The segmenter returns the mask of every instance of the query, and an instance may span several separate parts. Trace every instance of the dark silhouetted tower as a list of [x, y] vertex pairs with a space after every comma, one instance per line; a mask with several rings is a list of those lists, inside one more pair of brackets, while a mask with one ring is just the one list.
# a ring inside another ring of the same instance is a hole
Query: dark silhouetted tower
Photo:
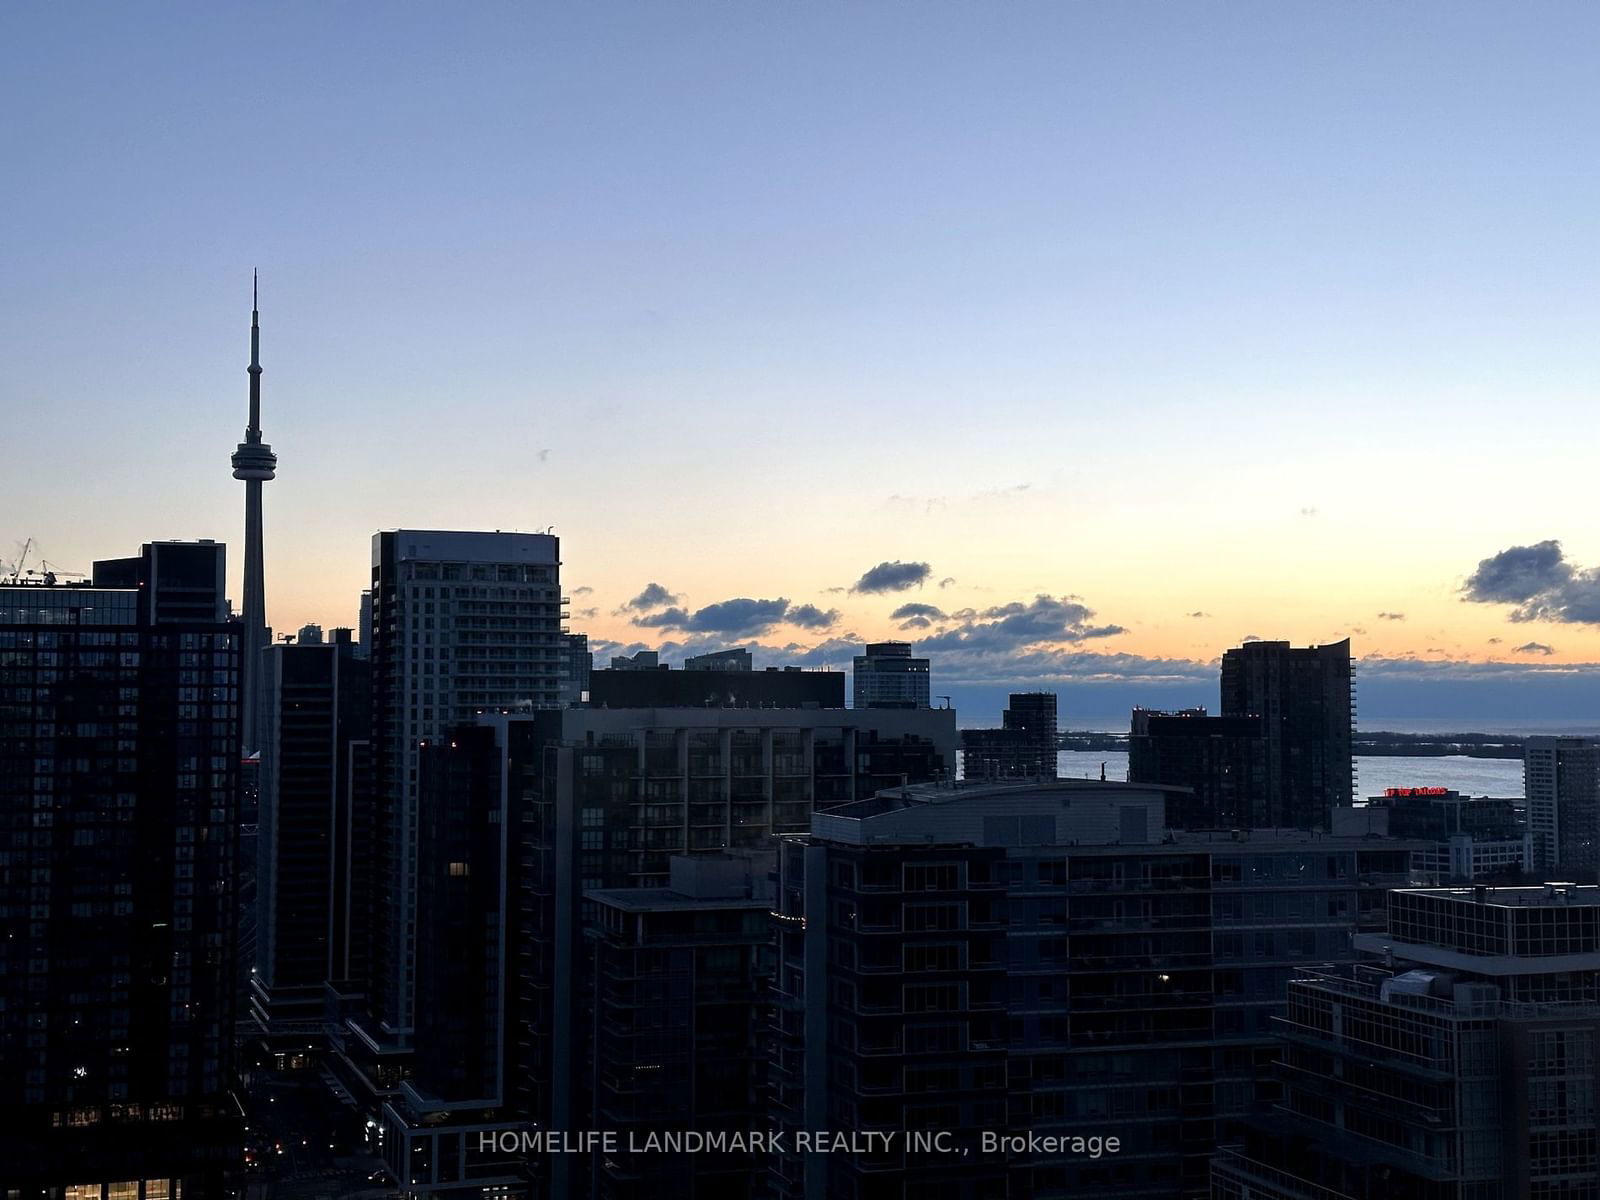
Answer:
[[1352, 747], [1354, 711], [1349, 639], [1337, 643], [1296, 649], [1287, 642], [1255, 641], [1225, 652], [1221, 669], [1221, 701], [1224, 716], [1258, 716], [1266, 746], [1266, 810], [1253, 814], [1251, 824], [1259, 827], [1330, 828], [1332, 808], [1349, 806], [1353, 799]]
[[256, 288], [253, 281], [251, 340], [251, 361], [249, 367], [249, 417], [244, 439], [232, 455], [233, 476], [246, 484], [245, 537], [243, 576], [243, 668], [241, 692], [243, 750], [248, 754], [260, 750], [259, 703], [259, 684], [262, 654], [267, 644], [264, 591], [262, 484], [275, 478], [276, 456], [262, 438], [260, 426], [260, 396], [259, 329]]

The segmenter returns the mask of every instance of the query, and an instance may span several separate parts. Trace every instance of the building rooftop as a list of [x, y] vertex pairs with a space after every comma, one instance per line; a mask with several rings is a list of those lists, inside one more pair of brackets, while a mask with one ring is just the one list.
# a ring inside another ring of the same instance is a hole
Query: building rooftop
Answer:
[[1547, 907], [1600, 907], [1600, 885], [1583, 885], [1565, 882], [1550, 882], [1541, 885], [1518, 887], [1412, 888], [1401, 890], [1408, 894], [1504, 908]]
[[768, 910], [771, 906], [771, 899], [745, 896], [696, 897], [667, 888], [624, 888], [620, 889], [597, 889], [584, 892], [585, 897], [600, 904], [630, 912], [718, 910], [737, 908]]
[[859, 820], [882, 814], [929, 806], [1060, 793], [1106, 795], [1121, 792], [1131, 796], [1140, 796], [1155, 792], [1191, 792], [1187, 787], [1077, 778], [1061, 778], [1054, 780], [1022, 780], [995, 782], [975, 781], [944, 781], [915, 784], [882, 791], [869, 798], [825, 810], [829, 816]]

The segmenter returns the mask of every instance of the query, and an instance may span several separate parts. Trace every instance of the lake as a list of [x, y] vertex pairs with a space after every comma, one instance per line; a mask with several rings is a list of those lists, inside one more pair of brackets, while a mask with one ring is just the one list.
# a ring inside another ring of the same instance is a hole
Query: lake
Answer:
[[[1445, 787], [1468, 795], [1518, 798], [1523, 796], [1522, 762], [1518, 759], [1490, 759], [1455, 755], [1431, 757], [1356, 756], [1355, 763], [1357, 778], [1356, 799], [1382, 794], [1388, 787]], [[1102, 762], [1107, 780], [1126, 780], [1128, 759], [1126, 751], [1063, 751], [1058, 754], [1058, 775], [1074, 778], [1099, 778]]]

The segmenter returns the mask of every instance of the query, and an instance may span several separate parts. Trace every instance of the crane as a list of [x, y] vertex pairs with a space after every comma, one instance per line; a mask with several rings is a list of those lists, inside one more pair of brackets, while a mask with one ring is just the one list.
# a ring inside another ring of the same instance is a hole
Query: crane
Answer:
[[33, 539], [29, 537], [23, 542], [17, 559], [13, 562], [8, 582], [15, 584], [20, 581], [26, 561], [34, 543]]

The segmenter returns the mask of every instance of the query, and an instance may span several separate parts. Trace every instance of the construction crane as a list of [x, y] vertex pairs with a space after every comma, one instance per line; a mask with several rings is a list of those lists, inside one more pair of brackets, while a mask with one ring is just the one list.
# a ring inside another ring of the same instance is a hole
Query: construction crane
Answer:
[[12, 565], [7, 582], [14, 584], [20, 582], [26, 561], [34, 543], [30, 536], [21, 546], [20, 553]]
[[950, 707], [951, 696], [947, 695], [942, 695], [934, 697], [945, 702], [941, 707], [947, 709]]

